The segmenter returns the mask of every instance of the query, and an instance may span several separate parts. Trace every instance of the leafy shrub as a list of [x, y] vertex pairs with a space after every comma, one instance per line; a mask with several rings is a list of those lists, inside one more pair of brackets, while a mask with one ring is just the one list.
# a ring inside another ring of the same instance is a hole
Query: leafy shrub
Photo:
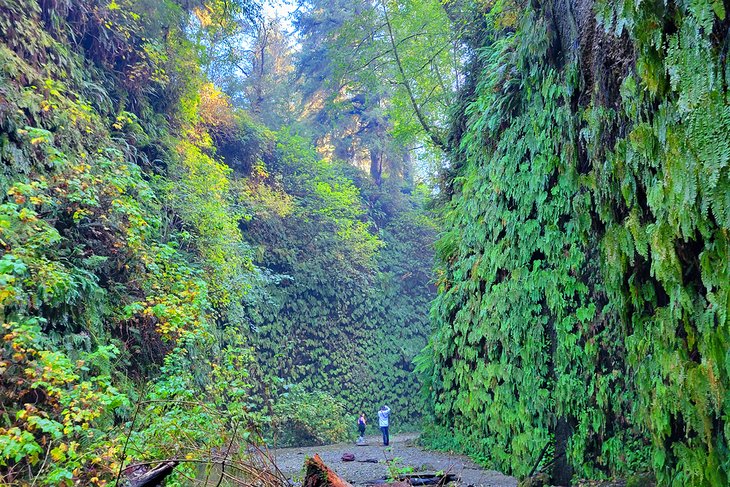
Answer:
[[393, 482], [398, 481], [402, 479], [404, 475], [413, 473], [415, 470], [413, 466], [408, 465], [404, 463], [402, 458], [396, 456], [387, 461], [387, 478], [388, 482]]
[[92, 352], [80, 352], [76, 361], [55, 347], [43, 334], [38, 320], [30, 318], [19, 322], [10, 322], [3, 325], [4, 336], [0, 356], [0, 389], [3, 393], [2, 406], [7, 407], [14, 413], [0, 429], [0, 465], [6, 472], [4, 480], [12, 482], [15, 478], [23, 478], [26, 470], [33, 471], [35, 479], [40, 479], [41, 485], [69, 485], [75, 480], [91, 485], [116, 472], [119, 443], [114, 432], [114, 414], [129, 407], [128, 398], [113, 386], [109, 371], [109, 363], [117, 358], [118, 352], [114, 346], [100, 347]]
[[[224, 457], [232, 463], [248, 461], [250, 452], [262, 443], [261, 429], [268, 420], [252, 402], [251, 394], [255, 389], [255, 382], [248, 372], [253, 363], [254, 356], [244, 337], [233, 328], [227, 328], [220, 336], [212, 337], [201, 334], [188, 334], [171, 353], [166, 356], [158, 378], [150, 383], [148, 391], [137, 402], [134, 414], [125, 425], [126, 433], [124, 437], [125, 466], [176, 457], [182, 461], [166, 485], [187, 485], [188, 479], [210, 474], [214, 465]], [[207, 358], [203, 365], [195, 359], [198, 354]]]
[[273, 405], [271, 439], [277, 446], [298, 446], [319, 445], [333, 443], [352, 438], [354, 426], [347, 419], [344, 405], [328, 393], [317, 391], [311, 392], [299, 385], [284, 386], [284, 391], [277, 397]]

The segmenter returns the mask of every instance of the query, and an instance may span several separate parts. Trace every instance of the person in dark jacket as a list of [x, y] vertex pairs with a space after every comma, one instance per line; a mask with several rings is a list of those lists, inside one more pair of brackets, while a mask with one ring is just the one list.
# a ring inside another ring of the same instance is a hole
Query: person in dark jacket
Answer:
[[364, 412], [360, 412], [362, 413], [358, 419], [358, 425], [359, 435], [358, 442], [360, 442], [364, 441], [364, 434], [366, 429], [367, 421]]

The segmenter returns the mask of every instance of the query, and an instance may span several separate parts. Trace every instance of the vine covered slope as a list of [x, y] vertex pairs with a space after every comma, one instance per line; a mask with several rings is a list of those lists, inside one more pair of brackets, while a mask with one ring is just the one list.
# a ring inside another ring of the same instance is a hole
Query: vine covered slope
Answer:
[[727, 15], [722, 1], [623, 2], [550, 0], [546, 2], [498, 2], [489, 12], [479, 8], [471, 75], [452, 132], [454, 162], [446, 181], [445, 232], [436, 245], [440, 263], [438, 295], [431, 314], [437, 330], [420, 362], [438, 423], [454, 432], [462, 447], [483, 461], [518, 475], [527, 475], [547, 444], [556, 482], [575, 476], [596, 478], [650, 468], [661, 485], [726, 485], [729, 479], [730, 345], [728, 314], [730, 303], [730, 114]]

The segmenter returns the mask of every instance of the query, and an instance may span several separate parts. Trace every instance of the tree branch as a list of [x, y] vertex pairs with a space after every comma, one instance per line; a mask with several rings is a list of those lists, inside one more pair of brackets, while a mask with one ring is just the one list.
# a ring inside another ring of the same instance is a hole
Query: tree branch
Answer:
[[382, 6], [391, 46], [398, 71], [401, 77], [400, 84], [406, 89], [411, 105], [420, 124], [434, 145], [445, 152], [447, 148], [444, 142], [427, 122], [415, 98], [415, 96], [406, 76], [398, 51], [398, 43], [396, 43], [385, 0], [382, 0], [381, 4]]

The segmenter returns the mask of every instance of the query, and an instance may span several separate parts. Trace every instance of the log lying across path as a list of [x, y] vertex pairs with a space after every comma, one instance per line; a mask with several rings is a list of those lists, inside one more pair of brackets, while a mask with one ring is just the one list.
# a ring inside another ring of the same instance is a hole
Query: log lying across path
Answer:
[[305, 463], [306, 469], [306, 473], [302, 487], [353, 487], [349, 483], [340, 478], [335, 472], [325, 465], [320, 456], [316, 454], [311, 458], [307, 459]]

